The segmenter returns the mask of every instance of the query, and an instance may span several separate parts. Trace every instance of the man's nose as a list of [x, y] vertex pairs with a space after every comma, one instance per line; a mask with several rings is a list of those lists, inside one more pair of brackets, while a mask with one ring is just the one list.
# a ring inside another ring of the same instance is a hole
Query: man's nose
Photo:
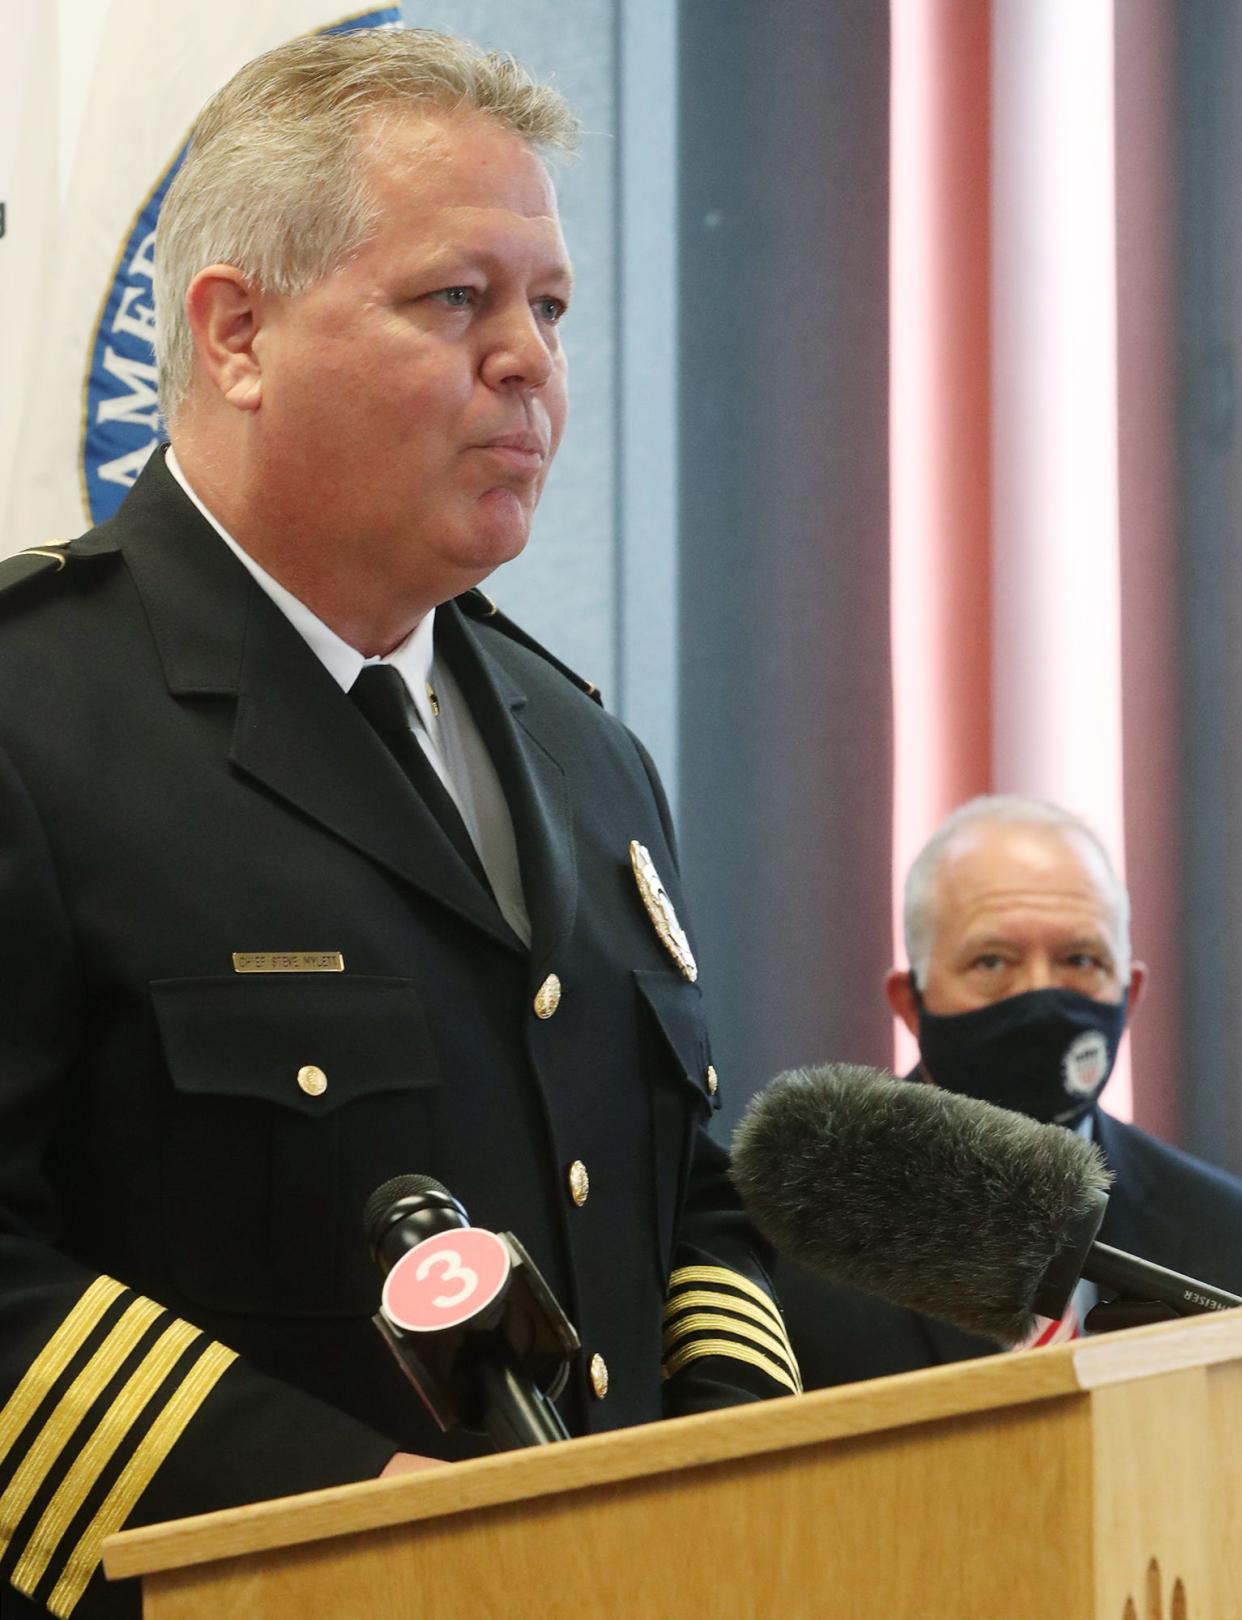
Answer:
[[1046, 955], [1034, 954], [1024, 959], [1016, 979], [1014, 993], [1021, 993], [1055, 987], [1056, 983], [1054, 964]]
[[553, 356], [548, 335], [528, 305], [505, 313], [489, 335], [491, 339], [482, 366], [483, 379], [491, 388], [537, 389], [546, 384], [552, 372]]

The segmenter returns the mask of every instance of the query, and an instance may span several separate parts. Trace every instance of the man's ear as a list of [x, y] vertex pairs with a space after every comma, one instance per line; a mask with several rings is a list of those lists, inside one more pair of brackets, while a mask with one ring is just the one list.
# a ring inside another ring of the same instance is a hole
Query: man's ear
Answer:
[[199, 366], [227, 402], [239, 410], [257, 410], [261, 402], [261, 370], [254, 342], [259, 325], [260, 297], [250, 280], [235, 265], [213, 264], [196, 273], [187, 290], [185, 304], [187, 320], [194, 340]]
[[1145, 963], [1135, 960], [1131, 965], [1127, 1011], [1127, 1025], [1132, 1017], [1140, 1001], [1148, 979], [1149, 970]]
[[902, 1021], [917, 1041], [919, 1020], [917, 1000], [915, 996], [912, 972], [908, 969], [893, 968], [886, 976], [884, 985], [886, 998], [895, 1016]]

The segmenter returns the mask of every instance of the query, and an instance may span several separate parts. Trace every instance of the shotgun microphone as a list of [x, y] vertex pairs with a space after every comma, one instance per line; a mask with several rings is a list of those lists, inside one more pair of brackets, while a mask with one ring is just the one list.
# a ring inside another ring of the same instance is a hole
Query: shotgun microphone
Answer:
[[1027, 1339], [1036, 1316], [1061, 1317], [1080, 1276], [1119, 1298], [1112, 1325], [1133, 1322], [1140, 1302], [1148, 1320], [1231, 1308], [1242, 1299], [1097, 1242], [1111, 1179], [1098, 1148], [1070, 1131], [971, 1098], [855, 1065], [833, 1065], [783, 1073], [753, 1100], [734, 1137], [732, 1175], [752, 1218], [777, 1249], [821, 1274], [1011, 1346]]

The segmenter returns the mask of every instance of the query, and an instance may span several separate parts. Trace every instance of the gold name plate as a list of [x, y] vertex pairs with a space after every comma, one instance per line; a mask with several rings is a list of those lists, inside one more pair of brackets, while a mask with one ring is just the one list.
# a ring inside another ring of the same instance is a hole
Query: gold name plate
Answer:
[[304, 951], [300, 952], [233, 952], [232, 959], [234, 971], [239, 974], [262, 973], [308, 973], [341, 972], [345, 969], [341, 952], [323, 951]]

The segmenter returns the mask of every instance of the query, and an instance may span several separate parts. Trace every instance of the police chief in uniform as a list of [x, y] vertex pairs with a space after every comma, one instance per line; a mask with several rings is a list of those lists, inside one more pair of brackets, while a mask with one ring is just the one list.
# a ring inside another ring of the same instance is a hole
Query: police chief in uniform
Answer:
[[249, 65], [208, 105], [162, 211], [156, 250], [161, 398], [170, 433], [113, 519], [68, 544], [36, 548], [0, 567], [0, 1566], [0, 1615], [136, 1613], [136, 1591], [105, 1586], [98, 1569], [101, 1540], [115, 1529], [471, 1455], [481, 1443], [437, 1432], [369, 1322], [380, 1288], [361, 1228], [366, 1197], [392, 1175], [435, 1175], [483, 1226], [518, 1235], [579, 1330], [583, 1346], [560, 1406], [570, 1431], [584, 1433], [796, 1390], [799, 1377], [753, 1236], [703, 1126], [719, 1102], [667, 810], [648, 756], [587, 687], [503, 618], [475, 587], [521, 549], [566, 417], [566, 367], [559, 332], [572, 280], [542, 151], [571, 143], [574, 121], [559, 97], [505, 60], [437, 35], [398, 31], [301, 40]]

